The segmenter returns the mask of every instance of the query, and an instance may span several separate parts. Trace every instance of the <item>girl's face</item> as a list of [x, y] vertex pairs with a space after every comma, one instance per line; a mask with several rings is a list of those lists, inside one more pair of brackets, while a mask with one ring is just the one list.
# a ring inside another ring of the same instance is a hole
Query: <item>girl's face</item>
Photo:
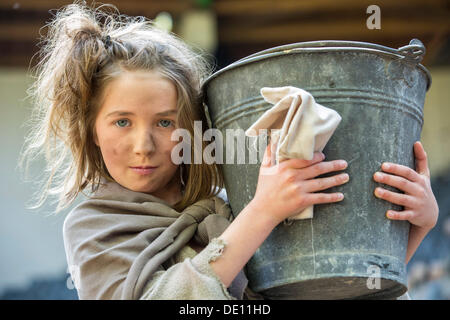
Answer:
[[[100, 148], [103, 159], [112, 178], [122, 186], [134, 191], [152, 194], [173, 204], [179, 200], [181, 196], [179, 174], [176, 174], [178, 166], [171, 161], [171, 151], [178, 141], [171, 141], [171, 134], [176, 129], [177, 95], [176, 87], [172, 82], [155, 71], [134, 71], [123, 73], [106, 85], [101, 106], [95, 122], [94, 137], [95, 144]], [[153, 167], [146, 170], [145, 167]]]

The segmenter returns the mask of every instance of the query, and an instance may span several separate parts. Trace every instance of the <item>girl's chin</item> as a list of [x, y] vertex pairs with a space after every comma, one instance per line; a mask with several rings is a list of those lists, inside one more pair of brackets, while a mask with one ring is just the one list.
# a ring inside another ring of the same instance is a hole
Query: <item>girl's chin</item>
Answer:
[[151, 194], [156, 190], [154, 188], [144, 187], [136, 186], [132, 186], [134, 187], [130, 188], [132, 191], [144, 193]]
[[148, 193], [150, 194], [157, 190], [154, 186], [148, 183], [139, 183], [136, 181], [132, 181], [134, 182], [124, 182], [122, 185], [128, 189], [132, 191], [144, 193]]

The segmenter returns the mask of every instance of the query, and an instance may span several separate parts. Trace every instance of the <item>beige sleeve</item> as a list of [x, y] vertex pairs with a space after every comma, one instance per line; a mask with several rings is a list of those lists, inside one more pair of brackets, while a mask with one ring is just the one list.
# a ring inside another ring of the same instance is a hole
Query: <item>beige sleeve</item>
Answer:
[[211, 299], [220, 300], [237, 300], [231, 296], [223, 283], [217, 276], [211, 267], [209, 262], [217, 259], [222, 253], [226, 244], [222, 239], [214, 238], [202, 251], [193, 258], [187, 258], [182, 262], [176, 263], [166, 270], [157, 271], [146, 286], [140, 300], [207, 300]]

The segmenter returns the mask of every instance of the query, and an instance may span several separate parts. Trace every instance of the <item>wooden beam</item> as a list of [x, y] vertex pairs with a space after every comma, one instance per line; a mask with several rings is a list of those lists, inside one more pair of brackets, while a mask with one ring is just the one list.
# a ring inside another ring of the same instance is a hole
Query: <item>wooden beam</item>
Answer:
[[444, 21], [440, 19], [407, 20], [389, 19], [386, 18], [382, 20], [382, 28], [379, 30], [368, 30], [364, 21], [348, 20], [319, 21], [302, 23], [303, 22], [261, 26], [254, 28], [245, 28], [245, 26], [237, 24], [224, 26], [220, 28], [219, 41], [226, 44], [241, 43], [290, 42], [295, 42], [298, 40], [316, 40], [335, 39], [340, 38], [344, 39], [361, 38], [379, 38], [384, 35], [388, 37], [402, 37], [407, 36], [420, 38], [421, 36], [433, 34], [438, 30], [445, 32], [450, 31], [450, 25], [448, 20]]
[[[10, 40], [8, 41], [0, 41], [0, 52], [3, 54], [0, 54], [0, 65], [5, 66], [17, 66], [28, 67], [34, 65], [38, 62], [39, 58], [37, 55], [35, 55], [38, 50], [36, 46], [35, 42], [27, 42]], [[32, 59], [33, 55], [35, 57]]]
[[[252, 22], [241, 20], [236, 20], [232, 23], [219, 25], [219, 40], [225, 44], [240, 43], [256, 43], [289, 42], [299, 39], [311, 39], [344, 38], [348, 39], [354, 37], [377, 38], [381, 36], [392, 37], [397, 36], [401, 37], [406, 36], [418, 37], [429, 34], [442, 33], [447, 34], [450, 30], [450, 22], [445, 15], [426, 17], [413, 17], [400, 19], [393, 17], [381, 18], [381, 30], [371, 30], [367, 29], [364, 18], [355, 17], [351, 19], [322, 19], [314, 21], [299, 21], [295, 20], [282, 23], [267, 23], [263, 20], [257, 20]], [[27, 41], [37, 41], [41, 34], [45, 34], [44, 21], [31, 21], [26, 23], [0, 23], [0, 39], [11, 39]]]
[[297, 13], [330, 12], [336, 12], [347, 10], [358, 10], [365, 14], [368, 6], [374, 4], [379, 5], [382, 15], [384, 10], [400, 9], [417, 10], [428, 8], [433, 8], [448, 11], [448, 0], [429, 0], [425, 1], [421, 0], [396, 1], [388, 0], [378, 0], [374, 2], [373, 0], [312, 0], [308, 1], [292, 0], [281, 0], [277, 1], [269, 0], [217, 0], [213, 2], [213, 8], [218, 15], [231, 15], [235, 16], [256, 15], [288, 14]]
[[426, 53], [422, 62], [425, 65], [430, 65], [435, 62], [440, 54], [442, 49], [446, 43], [450, 42], [450, 33], [445, 31], [446, 30], [437, 30], [433, 37], [432, 38], [426, 45]]
[[[119, 9], [120, 13], [141, 15], [145, 14], [154, 15], [162, 11], [168, 11], [172, 13], [180, 13], [194, 6], [196, 2], [189, 0], [153, 0], [149, 1], [141, 0], [130, 0], [124, 1], [114, 0], [100, 1], [87, 1], [88, 6], [93, 4], [91, 3], [96, 3], [96, 8], [103, 3], [115, 5]], [[73, 0], [22, 0], [18, 1], [10, 0], [4, 0], [0, 2], [0, 9], [30, 10], [47, 11], [51, 9], [58, 9], [66, 5], [73, 3]]]
[[[417, 10], [421, 10], [427, 8], [433, 8], [441, 10], [449, 10], [447, 0], [411, 0], [405, 1], [377, 0], [376, 3], [372, 0], [271, 0], [216, 0], [212, 2], [212, 9], [220, 16], [226, 16], [269, 15], [281, 13], [284, 14], [322, 12], [332, 12], [350, 10], [356, 10], [365, 12], [366, 8], [371, 4], [376, 4], [380, 7], [382, 14], [384, 10], [400, 9]], [[191, 0], [130, 0], [124, 1], [112, 0], [102, 2], [115, 5], [122, 13], [133, 12], [142, 12], [155, 14], [161, 11], [168, 11], [172, 13], [180, 13], [191, 8], [195, 7], [195, 1]], [[73, 0], [4, 0], [0, 2], [0, 9], [33, 10], [42, 10], [46, 11], [59, 8], [65, 5], [73, 3]], [[95, 1], [91, 0], [86, 2], [90, 5]], [[97, 6], [102, 3], [97, 1]]]
[[34, 23], [27, 24], [16, 24], [12, 25], [10, 24], [6, 25], [0, 24], [0, 40], [8, 40], [13, 39], [17, 41], [38, 41], [41, 34], [45, 35], [47, 29], [44, 27], [44, 23], [40, 26]]

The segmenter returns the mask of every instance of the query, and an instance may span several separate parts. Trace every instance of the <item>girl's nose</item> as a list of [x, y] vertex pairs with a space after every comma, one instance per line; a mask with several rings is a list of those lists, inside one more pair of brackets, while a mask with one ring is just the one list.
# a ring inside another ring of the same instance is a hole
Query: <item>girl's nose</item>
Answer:
[[143, 155], [148, 155], [152, 153], [156, 148], [154, 138], [152, 134], [149, 130], [145, 130], [145, 131], [140, 132], [135, 139], [134, 144], [134, 151], [136, 154]]

